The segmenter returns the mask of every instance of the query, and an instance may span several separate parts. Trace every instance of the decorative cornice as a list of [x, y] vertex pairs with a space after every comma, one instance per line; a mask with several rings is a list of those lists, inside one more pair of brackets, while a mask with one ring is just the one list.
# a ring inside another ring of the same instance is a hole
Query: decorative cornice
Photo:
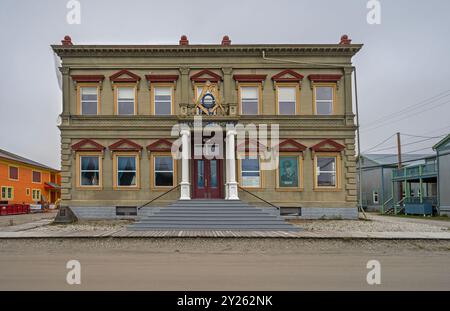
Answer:
[[72, 75], [71, 77], [74, 82], [102, 82], [105, 78], [105, 76], [103, 75]]
[[262, 82], [266, 79], [267, 75], [261, 74], [236, 74], [232, 76], [234, 80], [240, 82]]
[[342, 75], [340, 74], [310, 74], [309, 76], [308, 74], [308, 79], [313, 82], [338, 82], [342, 77]]
[[154, 83], [155, 82], [174, 82], [178, 80], [179, 76], [180, 75], [169, 75], [157, 74], [153, 74], [151, 75], [145, 75], [147, 81]]
[[362, 48], [363, 44], [348, 44], [344, 45], [336, 44], [318, 44], [314, 45], [302, 44], [264, 44], [262, 45], [231, 45], [227, 46], [217, 45], [73, 45], [69, 46], [59, 45], [51, 45], [52, 49], [61, 57], [70, 56], [87, 56], [94, 57], [115, 56], [119, 55], [128, 56], [141, 56], [145, 57], [160, 56], [203, 56], [207, 55], [218, 56], [261, 56], [264, 50], [267, 57], [282, 56], [353, 56]]

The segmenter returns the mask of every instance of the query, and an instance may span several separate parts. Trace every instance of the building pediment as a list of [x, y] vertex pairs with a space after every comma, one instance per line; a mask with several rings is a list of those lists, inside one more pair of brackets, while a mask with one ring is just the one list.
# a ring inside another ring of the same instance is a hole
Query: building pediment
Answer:
[[330, 139], [327, 139], [315, 145], [310, 147], [311, 150], [315, 152], [339, 152], [345, 149], [345, 146], [338, 143]]
[[160, 139], [147, 146], [147, 150], [151, 152], [170, 152], [172, 147], [172, 142], [168, 140], [164, 139]]
[[266, 150], [266, 146], [254, 139], [246, 139], [244, 140], [246, 141], [242, 142], [236, 146], [236, 150], [239, 152], [253, 152], [264, 151]]
[[274, 82], [300, 82], [303, 78], [304, 76], [292, 70], [288, 69], [283, 71], [282, 71], [279, 73], [271, 77]]
[[213, 82], [217, 82], [222, 81], [222, 77], [219, 75], [207, 69], [205, 69], [198, 72], [190, 77], [191, 81], [196, 82], [204, 82], [208, 81]]
[[110, 151], [138, 151], [142, 150], [142, 146], [130, 140], [126, 139], [122, 139], [113, 144], [108, 147]]
[[110, 76], [109, 78], [111, 82], [136, 82], [140, 81], [141, 77], [125, 69], [123, 69]]
[[104, 146], [98, 143], [93, 140], [89, 139], [84, 139], [80, 141], [71, 146], [72, 150], [77, 151], [96, 151], [100, 152], [104, 150], [105, 148]]
[[307, 147], [300, 143], [292, 139], [288, 139], [286, 140], [285, 140], [278, 145], [279, 152], [302, 152], [307, 149]]

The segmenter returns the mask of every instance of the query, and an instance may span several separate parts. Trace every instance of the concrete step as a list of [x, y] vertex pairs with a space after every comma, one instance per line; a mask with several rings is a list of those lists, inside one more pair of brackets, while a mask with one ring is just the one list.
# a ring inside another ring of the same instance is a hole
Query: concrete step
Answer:
[[200, 229], [209, 230], [297, 230], [299, 228], [285, 222], [277, 213], [276, 209], [272, 208], [267, 208], [253, 207], [242, 201], [210, 200], [190, 200], [188, 201], [178, 201], [164, 208], [160, 208], [154, 209], [152, 214], [141, 217], [139, 221], [129, 226], [128, 229], [133, 231], [142, 230], [196, 230]]

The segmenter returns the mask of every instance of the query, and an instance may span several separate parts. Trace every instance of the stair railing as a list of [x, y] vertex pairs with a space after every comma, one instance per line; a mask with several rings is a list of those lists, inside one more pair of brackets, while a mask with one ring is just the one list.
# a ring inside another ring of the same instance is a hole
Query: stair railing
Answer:
[[139, 207], [138, 206], [138, 211], [139, 210], [144, 207], [152, 203], [162, 197], [176, 189], [180, 187], [180, 184], [176, 185], [178, 186], [173, 187], [161, 194], [151, 200], [143, 205]]
[[249, 194], [258, 199], [275, 208], [280, 212], [280, 207], [279, 207], [268, 201], [249, 191], [244, 188], [242, 188], [242, 187], [238, 185], [238, 189], [239, 189]]

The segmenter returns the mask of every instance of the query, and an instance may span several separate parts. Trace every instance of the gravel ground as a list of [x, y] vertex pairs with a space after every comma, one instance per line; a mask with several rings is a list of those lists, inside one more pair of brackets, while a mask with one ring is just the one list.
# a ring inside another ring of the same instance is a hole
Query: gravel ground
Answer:
[[62, 232], [85, 231], [103, 231], [118, 230], [125, 227], [133, 221], [124, 220], [122, 221], [83, 221], [71, 224], [64, 225], [60, 224], [52, 224], [33, 229], [27, 231], [38, 232]]
[[424, 224], [400, 221], [396, 221], [391, 219], [370, 219], [368, 220], [290, 220], [290, 222], [308, 231], [329, 232], [439, 232], [448, 231], [447, 227], [431, 224]]
[[0, 227], [6, 227], [14, 225], [19, 225], [44, 219], [55, 218], [57, 212], [55, 211], [47, 211], [49, 212], [41, 213], [32, 213], [28, 214], [16, 215], [0, 216]]

